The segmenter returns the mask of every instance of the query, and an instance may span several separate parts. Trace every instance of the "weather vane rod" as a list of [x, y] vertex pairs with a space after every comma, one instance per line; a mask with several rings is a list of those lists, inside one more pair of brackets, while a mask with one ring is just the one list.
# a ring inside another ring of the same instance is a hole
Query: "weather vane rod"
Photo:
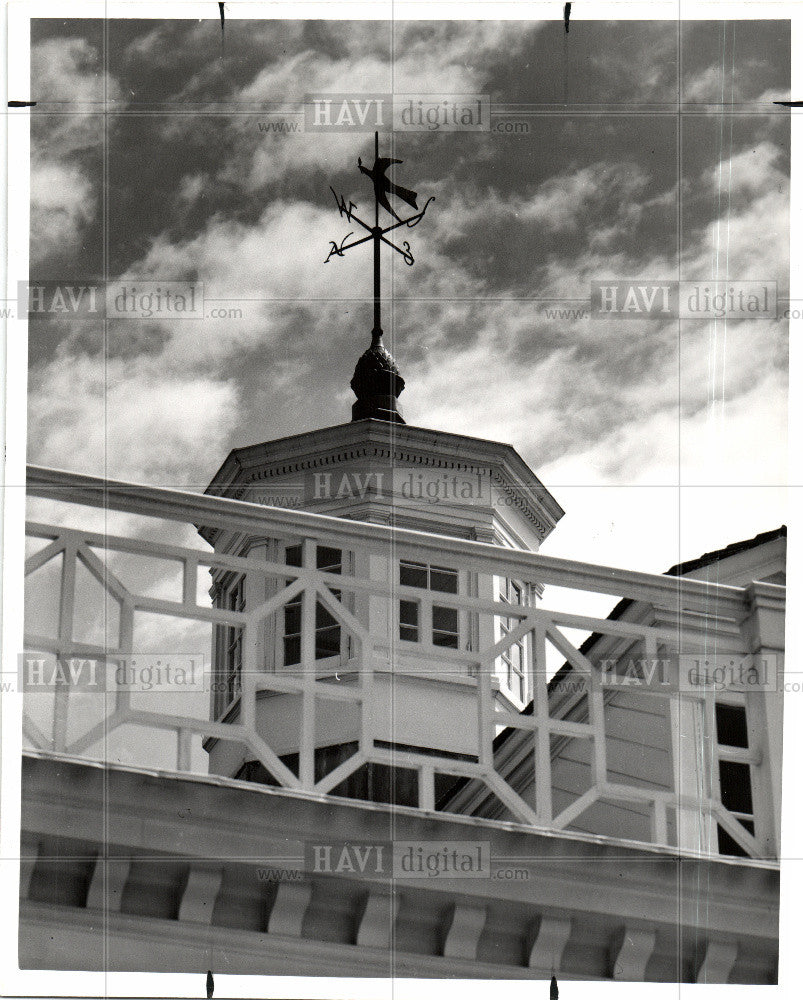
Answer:
[[[380, 247], [383, 242], [400, 254], [407, 265], [412, 266], [414, 261], [408, 241], [403, 241], [400, 247], [387, 238], [387, 234], [403, 226], [411, 228], [420, 222], [434, 196], [429, 198], [423, 208], [418, 210], [416, 192], [396, 184], [385, 175], [388, 168], [403, 161], [379, 156], [379, 133], [375, 131], [375, 157], [373, 167], [369, 170], [358, 157], [358, 169], [372, 181], [374, 194], [374, 224], [369, 225], [355, 213], [356, 205], [340, 196], [330, 187], [340, 212], [350, 222], [354, 221], [370, 234], [349, 242], [345, 242], [355, 233], [349, 232], [339, 244], [330, 240], [331, 247], [325, 263], [334, 256], [343, 257], [346, 251], [369, 241], [373, 242], [373, 287], [374, 317], [372, 334], [373, 342], [378, 343], [382, 336], [380, 294]], [[388, 195], [397, 197], [416, 210], [416, 214], [404, 219], [399, 216], [391, 205]], [[396, 220], [385, 226], [380, 225], [380, 206]]]

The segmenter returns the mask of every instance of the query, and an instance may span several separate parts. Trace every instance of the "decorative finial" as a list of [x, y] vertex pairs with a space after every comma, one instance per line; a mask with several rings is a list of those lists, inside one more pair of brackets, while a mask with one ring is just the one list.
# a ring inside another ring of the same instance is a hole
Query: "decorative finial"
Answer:
[[[409, 243], [403, 240], [401, 248], [386, 237], [388, 233], [402, 226], [412, 228], [420, 222], [434, 197], [430, 197], [419, 212], [417, 204], [418, 193], [394, 183], [385, 175], [388, 168], [403, 161], [379, 156], [378, 132], [375, 132], [375, 156], [373, 165], [369, 170], [358, 157], [358, 169], [372, 181], [374, 196], [374, 225], [370, 226], [355, 214], [356, 205], [340, 196], [331, 188], [341, 216], [360, 225], [370, 235], [345, 243], [354, 234], [349, 232], [339, 245], [333, 241], [325, 263], [335, 256], [342, 257], [346, 251], [370, 240], [373, 244], [373, 294], [374, 310], [371, 346], [358, 361], [351, 384], [358, 401], [352, 406], [352, 420], [374, 418], [404, 422], [396, 400], [404, 387], [404, 382], [392, 357], [382, 342], [380, 290], [380, 244], [384, 243], [400, 254], [407, 265], [412, 266], [414, 262]], [[404, 219], [399, 216], [391, 205], [388, 195], [399, 198], [416, 211], [414, 215]], [[392, 224], [382, 227], [379, 221], [380, 206], [396, 220]]]

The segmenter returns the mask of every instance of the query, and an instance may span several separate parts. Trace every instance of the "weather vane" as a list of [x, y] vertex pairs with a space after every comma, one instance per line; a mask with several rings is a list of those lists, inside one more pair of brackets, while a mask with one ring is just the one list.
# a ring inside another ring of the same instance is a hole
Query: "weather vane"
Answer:
[[[384, 243], [400, 254], [407, 265], [412, 266], [414, 262], [409, 243], [403, 240], [401, 248], [387, 238], [387, 234], [403, 226], [412, 228], [420, 222], [434, 196], [430, 197], [422, 209], [418, 210], [416, 192], [396, 184], [385, 175], [388, 168], [403, 161], [379, 156], [378, 132], [375, 132], [375, 157], [373, 167], [369, 170], [358, 157], [358, 169], [372, 180], [375, 204], [374, 225], [370, 225], [355, 214], [356, 205], [340, 196], [330, 187], [340, 212], [350, 222], [354, 221], [370, 234], [349, 242], [345, 242], [355, 233], [349, 232], [339, 244], [333, 241], [325, 263], [334, 256], [343, 257], [346, 251], [369, 241], [373, 241], [373, 275], [374, 321], [372, 336], [376, 342], [382, 335], [380, 305], [380, 244]], [[402, 219], [391, 205], [388, 195], [397, 197], [417, 211], [415, 215]], [[394, 218], [394, 222], [385, 226], [380, 226], [380, 206]]]

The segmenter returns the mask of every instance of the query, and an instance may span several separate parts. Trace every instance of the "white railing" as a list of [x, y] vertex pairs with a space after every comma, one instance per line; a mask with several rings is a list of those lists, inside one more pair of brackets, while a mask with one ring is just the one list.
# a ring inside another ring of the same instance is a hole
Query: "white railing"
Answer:
[[[41, 547], [27, 559], [26, 574], [34, 574], [58, 558], [58, 623], [48, 634], [26, 617], [25, 647], [63, 661], [73, 658], [124, 658], [132, 656], [135, 615], [144, 613], [242, 629], [242, 661], [239, 698], [228, 722], [137, 707], [129, 689], [118, 688], [108, 698], [108, 712], [82, 732], [71, 732], [69, 676], [54, 688], [51, 732], [25, 710], [24, 731], [29, 747], [72, 755], [103, 754], [103, 743], [115, 729], [130, 725], [175, 733], [177, 770], [192, 769], [192, 740], [217, 740], [247, 748], [281, 786], [315, 794], [329, 793], [367, 762], [412, 769], [418, 774], [418, 806], [429, 811], [436, 808], [435, 775], [453, 775], [489, 789], [517, 821], [552, 830], [567, 829], [595, 802], [636, 803], [651, 810], [651, 841], [667, 845], [677, 839], [680, 812], [694, 810], [725, 830], [749, 856], [766, 856], [767, 851], [723, 805], [713, 783], [695, 792], [610, 781], [605, 727], [606, 685], [600, 669], [566, 636], [565, 629], [599, 633], [617, 644], [618, 656], [635, 647], [648, 663], [661, 657], [709, 652], [714, 634], [737, 655], [750, 654], [741, 626], [751, 610], [748, 590], [582, 563], [436, 535], [31, 467], [28, 474], [29, 495], [228, 531], [243, 537], [302, 542], [302, 565], [178, 545], [38, 523], [28, 524], [28, 533]], [[428, 674], [444, 684], [459, 675], [460, 725], [469, 720], [471, 753], [439, 753], [437, 744], [419, 752], [405, 740], [394, 741], [379, 733], [376, 707], [389, 677], [414, 677]], [[501, 603], [490, 587], [476, 586], [472, 597], [401, 586], [393, 571], [400, 558], [452, 567], [478, 581], [502, 578], [631, 599], [640, 613], [605, 619], [544, 607]], [[403, 598], [418, 602], [423, 620], [431, 620], [433, 607], [453, 607], [473, 625], [471, 648], [447, 649], [428, 641], [400, 643], [393, 610]], [[316, 781], [316, 729], [323, 701], [343, 704], [358, 717], [357, 752]], [[120, 609], [114, 636], [102, 643], [76, 641], [76, 573], [88, 571]], [[552, 799], [555, 738], [589, 741], [590, 787], [556, 815]], [[182, 581], [180, 598], [158, 597], [125, 584], [112, 568], [118, 554], [179, 563]], [[323, 605], [351, 640], [346, 683], [323, 683], [315, 658], [315, 608]], [[504, 726], [531, 733], [535, 791], [531, 801], [500, 772], [493, 741]], [[198, 601], [200, 571], [241, 574], [271, 595], [238, 611]], [[532, 714], [519, 713], [498, 697], [496, 674], [501, 653], [526, 638]], [[265, 650], [264, 630], [298, 594], [301, 598], [301, 656], [294, 667], [273, 666]], [[292, 696], [298, 706], [298, 773], [286, 763], [286, 748], [271, 745], [271, 732], [259, 715], [265, 696]], [[586, 710], [570, 719], [556, 712], [548, 682], [547, 647], [555, 648], [584, 682]], [[336, 574], [315, 569], [318, 544], [354, 554], [353, 572]], [[706, 745], [713, 746], [713, 691], [703, 688], [682, 695], [701, 704]], [[519, 621], [501, 640], [492, 624], [501, 619]]]

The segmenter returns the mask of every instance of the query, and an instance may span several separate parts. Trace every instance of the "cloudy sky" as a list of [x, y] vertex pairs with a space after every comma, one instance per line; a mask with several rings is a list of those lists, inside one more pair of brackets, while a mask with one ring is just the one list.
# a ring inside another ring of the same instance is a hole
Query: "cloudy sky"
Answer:
[[242, 310], [242, 318], [108, 323], [50, 318], [30, 325], [29, 461], [86, 472], [193, 489], [203, 488], [231, 448], [341, 422], [350, 417], [350, 376], [371, 330], [369, 253], [323, 262], [330, 243], [352, 229], [338, 216], [328, 185], [367, 207], [369, 190], [355, 163], [370, 156], [374, 137], [366, 133], [266, 133], [259, 123], [291, 119], [305, 93], [480, 93], [529, 129], [526, 134], [420, 132], [395, 135], [399, 182], [436, 199], [422, 224], [408, 234], [416, 266], [386, 258], [385, 337], [408, 384], [401, 400], [408, 423], [511, 442], [568, 511], [544, 552], [656, 571], [785, 520], [787, 324], [781, 321], [704, 322], [595, 320], [549, 314], [546, 307], [582, 304], [594, 279], [770, 280], [788, 296], [789, 212], [789, 118], [771, 103], [789, 94], [789, 28], [786, 22], [647, 22], [573, 24], [568, 39], [557, 22], [447, 22], [227, 21], [224, 58], [218, 21], [109, 21], [33, 21], [32, 62], [31, 275], [37, 279], [199, 280], [207, 296]]

